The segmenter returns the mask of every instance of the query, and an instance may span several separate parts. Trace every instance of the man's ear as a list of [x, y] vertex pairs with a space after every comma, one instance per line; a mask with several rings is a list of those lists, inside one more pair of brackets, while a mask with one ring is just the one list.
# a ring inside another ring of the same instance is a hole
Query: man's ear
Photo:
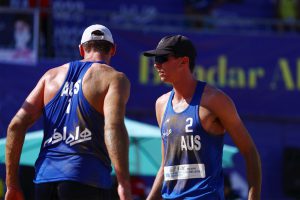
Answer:
[[79, 47], [79, 51], [81, 56], [84, 58], [84, 50], [82, 45], [80, 43]]
[[189, 57], [185, 56], [182, 58], [181, 64], [189, 64]]
[[116, 45], [115, 43], [111, 49], [111, 56], [114, 56], [116, 53]]

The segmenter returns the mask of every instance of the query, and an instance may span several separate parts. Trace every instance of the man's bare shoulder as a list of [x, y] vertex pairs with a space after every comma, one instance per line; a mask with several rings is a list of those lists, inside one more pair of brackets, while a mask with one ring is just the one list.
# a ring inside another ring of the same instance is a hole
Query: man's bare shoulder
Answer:
[[64, 64], [60, 66], [55, 67], [50, 69], [44, 74], [42, 78], [47, 81], [49, 81], [53, 80], [57, 78], [60, 78], [65, 77], [68, 71], [69, 67], [69, 63], [65, 63], [67, 64]]
[[168, 92], [160, 96], [156, 101], [156, 108], [161, 107], [163, 107], [167, 102], [170, 96], [171, 92], [172, 91]]
[[93, 63], [90, 68], [89, 71], [90, 71], [89, 73], [91, 72], [95, 72], [107, 75], [110, 74], [114, 74], [119, 72], [113, 67], [109, 65], [101, 63]]
[[98, 63], [94, 63], [88, 71], [87, 74], [88, 77], [93, 79], [95, 81], [108, 82], [106, 83], [115, 82], [120, 82], [125, 84], [129, 84], [130, 83], [128, 78], [127, 77], [123, 72], [118, 71], [113, 67], [109, 65], [105, 64]]
[[231, 98], [223, 91], [214, 86], [207, 84], [204, 89], [201, 102], [201, 106], [209, 108], [216, 107], [229, 106], [227, 105], [233, 104], [233, 102]]
[[160, 96], [156, 101], [155, 107], [156, 113], [157, 123], [158, 121], [159, 126], [161, 126], [161, 121], [163, 117], [163, 114], [167, 104], [168, 100], [170, 96], [171, 92], [167, 92], [169, 93], [166, 93]]
[[223, 91], [216, 87], [208, 84], [207, 83], [204, 89], [202, 97], [203, 99], [207, 99], [208, 101], [216, 99], [223, 96], [227, 96]]

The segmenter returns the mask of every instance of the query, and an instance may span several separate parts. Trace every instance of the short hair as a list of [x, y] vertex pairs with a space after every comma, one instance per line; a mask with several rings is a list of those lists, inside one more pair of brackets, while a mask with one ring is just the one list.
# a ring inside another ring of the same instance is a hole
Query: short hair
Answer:
[[[113, 44], [105, 40], [92, 40], [82, 44], [84, 49], [86, 52], [90, 52], [92, 50], [106, 54], [108, 54], [111, 49], [113, 46]], [[92, 32], [92, 34], [96, 35], [100, 35], [104, 33], [99, 32], [101, 31], [95, 30], [97, 31]]]
[[[187, 56], [189, 59], [189, 67], [191, 73], [192, 71], [192, 74], [195, 68], [195, 57], [191, 57]], [[179, 57], [183, 57], [181, 56], [173, 55], [177, 58]]]
[[189, 68], [192, 73], [193, 73], [195, 66], [195, 58], [189, 57]]

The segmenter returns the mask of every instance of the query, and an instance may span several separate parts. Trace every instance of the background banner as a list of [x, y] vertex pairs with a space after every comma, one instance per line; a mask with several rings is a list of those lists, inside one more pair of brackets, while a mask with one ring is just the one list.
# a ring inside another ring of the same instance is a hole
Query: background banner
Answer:
[[[194, 43], [198, 52], [198, 56], [196, 62], [195, 75], [197, 79], [205, 81], [225, 91], [234, 101], [239, 111], [243, 115], [262, 117], [283, 117], [300, 118], [300, 107], [296, 105], [300, 98], [300, 53], [299, 38], [274, 36], [254, 36], [220, 34], [188, 33], [181, 32], [181, 34], [187, 35]], [[135, 31], [112, 30], [118, 47], [118, 53], [113, 63], [118, 69], [125, 72], [129, 77], [132, 82], [132, 92], [135, 98], [131, 98], [129, 104], [130, 108], [141, 109], [154, 109], [155, 99], [171, 88], [165, 84], [161, 83], [153, 67], [153, 60], [142, 56], [142, 51], [155, 48], [160, 38], [168, 34], [178, 34], [176, 33], [162, 33]]]
[[[80, 59], [78, 48], [82, 32], [86, 26], [97, 23], [105, 25], [111, 30], [117, 46], [117, 53], [112, 59], [110, 64], [127, 75], [131, 83], [131, 93], [128, 104], [126, 116], [141, 122], [149, 122], [157, 126], [155, 115], [155, 102], [158, 97], [171, 89], [169, 85], [162, 83], [153, 67], [153, 60], [142, 56], [143, 51], [155, 48], [159, 40], [164, 36], [171, 34], [182, 34], [188, 36], [194, 43], [198, 52], [196, 63], [195, 75], [197, 79], [205, 81], [225, 91], [233, 100], [260, 153], [263, 171], [262, 199], [287, 199], [283, 187], [298, 187], [299, 179], [296, 174], [288, 173], [297, 171], [299, 156], [292, 160], [285, 155], [293, 155], [289, 150], [291, 146], [299, 148], [300, 110], [299, 104], [300, 96], [300, 36], [295, 34], [263, 33], [258, 34], [245, 32], [241, 33], [210, 32], [209, 30], [197, 31], [185, 30], [184, 26], [179, 30], [170, 32], [168, 28], [174, 24], [170, 23], [160, 27], [155, 27], [150, 23], [156, 20], [160, 20], [159, 16], [165, 13], [163, 9], [174, 9], [174, 13], [179, 13], [179, 1], [153, 1], [143, 2], [142, 6], [135, 0], [129, 3], [123, 4], [114, 0], [102, 5], [97, 1], [71, 1], [53, 0], [53, 43], [55, 59], [40, 59], [36, 64], [29, 62], [24, 62], [20, 65], [13, 64], [15, 58], [8, 63], [1, 61], [0, 74], [0, 137], [5, 137], [8, 124], [26, 97], [44, 73], [51, 68], [61, 65], [75, 59]], [[1, 32], [0, 49], [13, 48], [13, 20], [5, 14], [0, 16], [0, 28]], [[243, 186], [244, 196], [246, 196], [248, 190], [244, 165], [244, 161], [239, 153], [234, 158], [234, 173], [235, 179], [234, 183], [238, 186]], [[32, 126], [30, 131], [43, 129], [42, 119]], [[225, 143], [234, 145], [230, 138], [225, 137]], [[3, 178], [4, 167], [0, 165], [0, 174]], [[172, 4], [172, 6], [160, 6], [160, 4]], [[5, 59], [6, 55], [2, 54], [0, 59]]]
[[37, 60], [38, 52], [38, 41], [39, 37], [38, 28], [38, 15], [36, 11], [30, 10], [19, 10], [11, 9], [5, 8], [7, 9], [0, 9], [0, 16], [1, 20], [0, 25], [0, 62], [5, 63], [12, 63], [26, 65], [32, 65], [36, 64]]

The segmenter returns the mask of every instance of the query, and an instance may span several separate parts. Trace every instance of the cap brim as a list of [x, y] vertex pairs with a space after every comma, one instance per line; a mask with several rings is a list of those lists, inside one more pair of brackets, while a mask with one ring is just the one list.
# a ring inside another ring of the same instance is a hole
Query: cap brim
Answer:
[[147, 57], [160, 56], [164, 55], [168, 55], [168, 54], [172, 53], [172, 51], [164, 49], [154, 49], [156, 50], [151, 50], [143, 52], [143, 55]]

